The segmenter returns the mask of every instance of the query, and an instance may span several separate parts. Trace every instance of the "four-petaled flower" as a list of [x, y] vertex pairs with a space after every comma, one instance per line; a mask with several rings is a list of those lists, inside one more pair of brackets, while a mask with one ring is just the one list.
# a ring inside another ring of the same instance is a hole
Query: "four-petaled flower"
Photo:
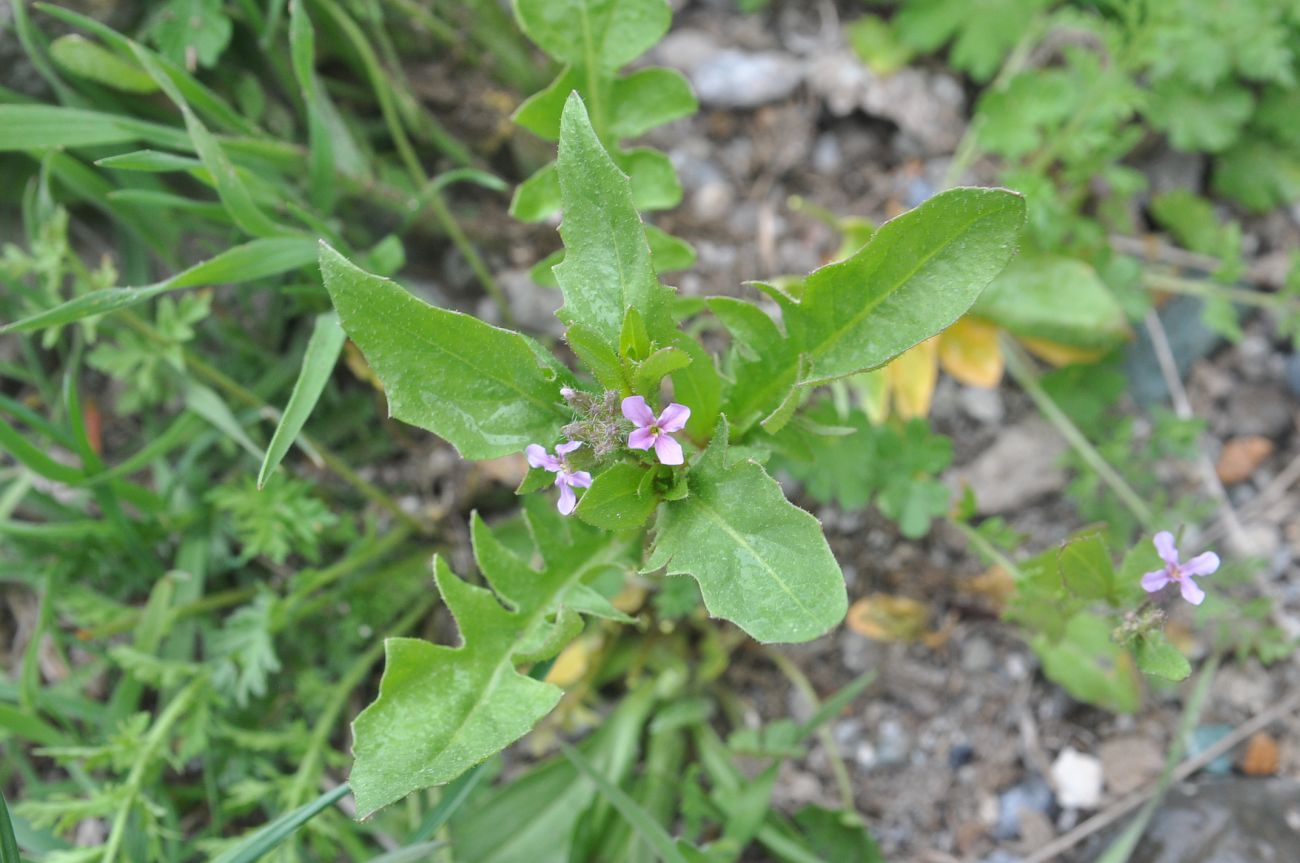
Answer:
[[1207, 576], [1219, 569], [1220, 561], [1218, 555], [1212, 552], [1204, 552], [1181, 564], [1173, 535], [1167, 531], [1161, 531], [1154, 536], [1154, 546], [1166, 566], [1162, 569], [1146, 573], [1141, 580], [1141, 587], [1149, 593], [1157, 592], [1172, 582], [1178, 582], [1183, 599], [1194, 605], [1201, 605], [1206, 593], [1192, 580], [1194, 576]]
[[573, 471], [563, 457], [582, 446], [581, 441], [569, 441], [556, 446], [554, 455], [549, 454], [543, 447], [537, 444], [530, 444], [525, 451], [528, 463], [534, 468], [541, 468], [557, 474], [554, 484], [561, 490], [557, 507], [560, 513], [567, 516], [573, 512], [577, 501], [573, 488], [578, 487], [586, 488], [592, 485], [592, 477], [588, 471]]
[[684, 461], [682, 446], [670, 435], [685, 428], [691, 412], [689, 407], [676, 403], [671, 403], [656, 417], [642, 396], [631, 396], [623, 400], [621, 406], [623, 415], [637, 427], [629, 436], [627, 444], [630, 449], [647, 450], [653, 447], [661, 463], [667, 465], [681, 465]]

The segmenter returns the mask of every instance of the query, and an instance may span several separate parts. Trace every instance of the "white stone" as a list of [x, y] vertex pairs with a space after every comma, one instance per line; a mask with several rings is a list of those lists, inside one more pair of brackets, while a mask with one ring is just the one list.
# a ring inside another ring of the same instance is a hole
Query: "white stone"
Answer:
[[1051, 767], [1050, 776], [1059, 804], [1066, 808], [1096, 809], [1101, 803], [1103, 775], [1102, 762], [1097, 758], [1067, 746], [1058, 756]]

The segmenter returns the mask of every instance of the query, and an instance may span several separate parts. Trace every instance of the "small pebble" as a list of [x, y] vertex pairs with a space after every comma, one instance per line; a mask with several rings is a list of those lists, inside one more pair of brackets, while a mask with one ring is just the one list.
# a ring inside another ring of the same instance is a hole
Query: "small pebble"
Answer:
[[998, 816], [993, 831], [995, 838], [1003, 840], [1014, 839], [1020, 835], [1020, 811], [1024, 809], [1045, 814], [1050, 810], [1053, 800], [1051, 787], [1039, 777], [1033, 777], [1004, 791], [999, 795]]
[[[1219, 724], [1200, 726], [1193, 731], [1188, 747], [1188, 757], [1194, 757], [1205, 751], [1232, 732], [1232, 726]], [[1204, 769], [1206, 773], [1214, 775], [1228, 775], [1232, 769], [1232, 761], [1230, 755], [1226, 753], [1211, 761]]]
[[1080, 752], [1067, 746], [1053, 763], [1050, 772], [1057, 799], [1061, 806], [1068, 808], [1094, 809], [1100, 805], [1103, 779], [1102, 762], [1094, 756]]
[[969, 745], [964, 743], [955, 745], [949, 750], [948, 758], [948, 762], [951, 769], [957, 770], [968, 764], [974, 757], [974, 749]]

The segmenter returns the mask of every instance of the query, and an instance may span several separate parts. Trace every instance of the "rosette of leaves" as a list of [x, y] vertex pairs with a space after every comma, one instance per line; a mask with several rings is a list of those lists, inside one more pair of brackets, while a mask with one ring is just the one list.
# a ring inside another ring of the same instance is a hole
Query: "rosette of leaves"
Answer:
[[[617, 71], [656, 44], [668, 30], [672, 13], [666, 0], [514, 0], [515, 16], [526, 35], [563, 67], [554, 81], [546, 88], [527, 99], [514, 114], [514, 121], [545, 140], [559, 141], [563, 108], [571, 92], [578, 92], [588, 107], [591, 125], [619, 168], [630, 178], [633, 201], [639, 211], [667, 210], [679, 204], [683, 191], [667, 155], [650, 147], [625, 147], [622, 142], [697, 111], [699, 105], [686, 78], [676, 70], [652, 66], [622, 75]], [[547, 163], [517, 188], [510, 207], [513, 217], [534, 223], [554, 215], [561, 208], [561, 192], [556, 162]], [[694, 263], [694, 250], [685, 242], [651, 226], [645, 226], [658, 272], [687, 268]], [[533, 272], [539, 282], [550, 282], [551, 267], [563, 258], [562, 250], [544, 260]]]
[[[566, 259], [553, 270], [565, 302], [558, 315], [585, 374], [575, 374], [532, 338], [418, 300], [393, 281], [367, 273], [327, 246], [321, 249], [321, 273], [346, 331], [384, 385], [392, 416], [442, 436], [467, 458], [487, 459], [520, 452], [530, 443], [552, 446], [579, 418], [560, 389], [590, 394], [587, 405], [636, 394], [657, 402], [666, 383], [692, 414], [680, 438], [688, 453], [683, 466], [659, 465], [651, 456], [619, 447], [600, 455], [584, 446], [582, 468], [594, 476], [572, 518], [533, 534], [545, 566], [539, 572], [508, 556], [479, 522], [475, 526], [475, 550], [492, 591], [470, 587], [439, 562], [435, 580], [460, 624], [463, 646], [455, 649], [408, 641], [391, 644], [380, 698], [356, 723], [353, 783], [363, 815], [419, 787], [446, 782], [524, 734], [560, 697], [557, 688], [521, 677], [515, 669], [558, 651], [575, 633], [572, 611], [594, 611], [574, 604], [594, 558], [615, 562], [630, 552], [636, 568], [694, 577], [707, 610], [765, 642], [797, 642], [819, 637], [842, 620], [847, 604], [842, 574], [814, 517], [787, 501], [776, 482], [752, 456], [801, 409], [807, 393], [820, 384], [882, 365], [962, 316], [1012, 256], [1025, 218], [1023, 199], [1005, 190], [955, 189], [882, 226], [859, 253], [810, 274], [793, 293], [766, 288], [782, 307], [784, 330], [755, 303], [734, 299], [714, 304], [733, 339], [723, 372], [693, 332], [706, 322], [674, 320], [672, 290], [659, 283], [630, 181], [601, 143], [581, 97], [573, 93], [564, 105], [556, 173], [561, 193]], [[559, 539], [567, 528], [583, 552], [573, 551]]]

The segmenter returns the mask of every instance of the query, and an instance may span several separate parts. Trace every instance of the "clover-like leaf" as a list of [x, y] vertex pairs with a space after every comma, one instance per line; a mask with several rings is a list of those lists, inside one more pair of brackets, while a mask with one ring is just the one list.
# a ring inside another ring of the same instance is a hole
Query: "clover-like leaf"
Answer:
[[705, 605], [711, 614], [731, 621], [762, 642], [799, 642], [816, 638], [837, 624], [847, 611], [847, 601], [842, 572], [826, 542], [817, 519], [787, 501], [779, 485], [755, 461], [728, 461], [728, 433], [725, 419], [720, 422], [709, 447], [689, 471], [689, 495], [662, 506], [647, 572], [666, 566], [669, 574], [691, 574], [699, 582]]

